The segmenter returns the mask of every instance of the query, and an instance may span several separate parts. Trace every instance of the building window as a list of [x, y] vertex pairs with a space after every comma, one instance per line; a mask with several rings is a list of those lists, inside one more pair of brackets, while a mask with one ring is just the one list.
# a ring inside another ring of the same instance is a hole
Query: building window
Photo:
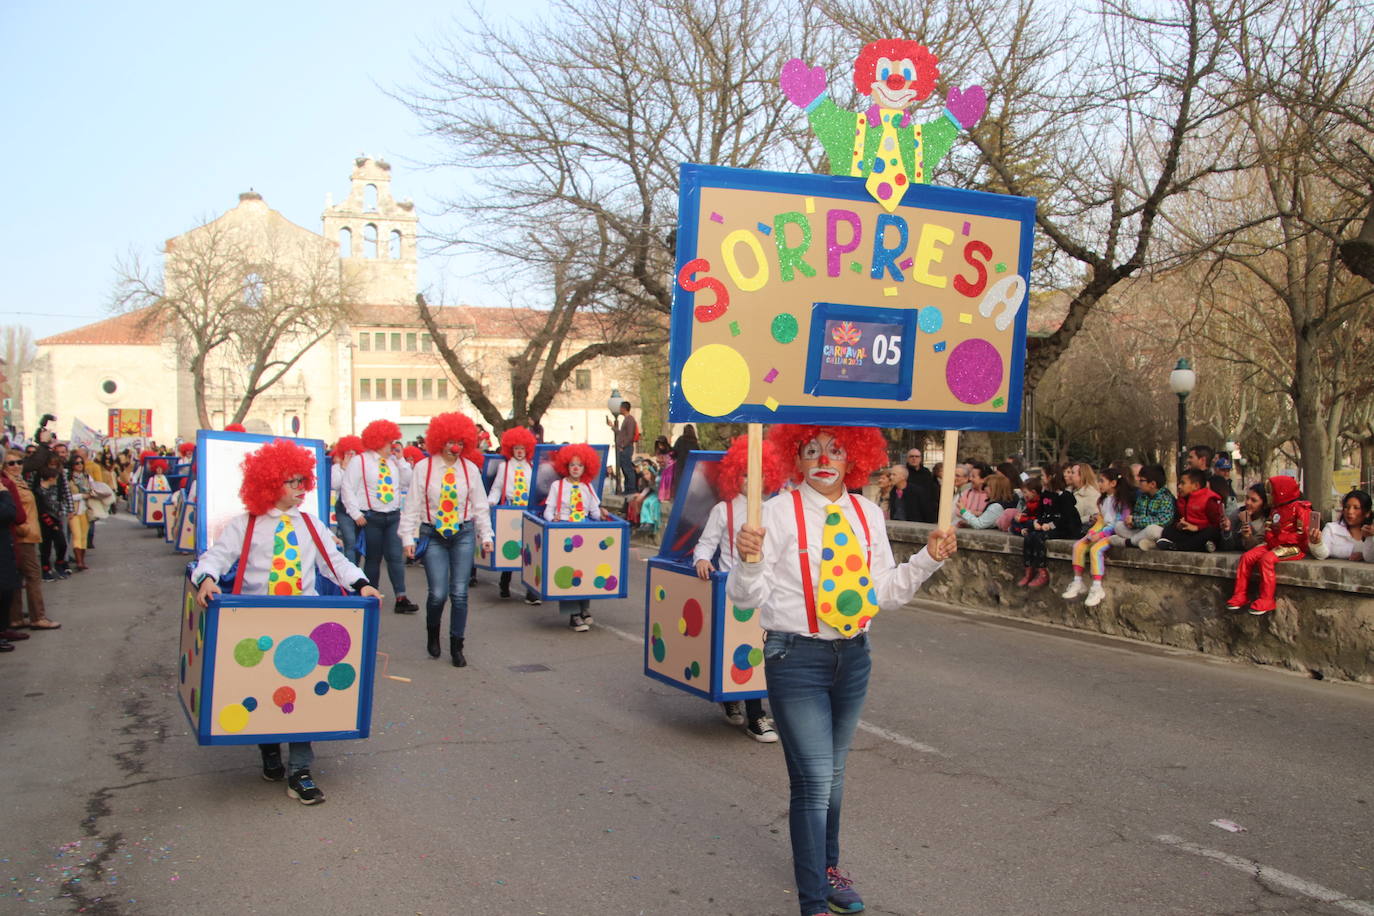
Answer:
[[359, 382], [359, 400], [371, 400], [371, 380], [363, 378]]
[[399, 230], [392, 230], [389, 235], [389, 254], [391, 259], [400, 260], [402, 252], [402, 237]]
[[364, 332], [360, 335], [359, 348], [362, 351], [370, 351], [371, 347], [371, 338], [368, 332]]
[[374, 386], [375, 398], [378, 400], [385, 400], [387, 388], [385, 379], [377, 378], [374, 382]]
[[422, 333], [420, 336], [420, 346], [422, 352], [432, 352], [433, 348], [433, 341], [429, 333]]
[[352, 256], [352, 233], [349, 228], [344, 227], [339, 230], [338, 237], [338, 241], [341, 258], [348, 258]]
[[377, 211], [378, 192], [377, 187], [373, 184], [367, 184], [364, 189], [364, 196], [363, 208], [365, 212], [373, 212]]
[[417, 333], [411, 332], [406, 334], [406, 351], [413, 352], [417, 350]]
[[398, 332], [393, 332], [390, 336], [390, 349], [397, 352], [401, 351], [401, 334]]
[[257, 308], [263, 304], [265, 297], [265, 283], [262, 277], [255, 272], [250, 272], [244, 277], [243, 294], [243, 303], [250, 308]]
[[422, 380], [421, 386], [423, 399], [428, 400], [433, 399], [433, 380], [428, 378]]
[[591, 369], [574, 369], [575, 383], [576, 390], [590, 390], [592, 384], [591, 373]]
[[402, 385], [400, 379], [391, 379], [391, 399], [398, 401], [402, 399]]
[[375, 342], [374, 350], [383, 351], [386, 349], [386, 337], [385, 333], [379, 332], [374, 333]]
[[415, 400], [418, 396], [418, 383], [416, 379], [411, 378], [406, 380], [406, 398], [409, 400]]
[[378, 230], [375, 224], [369, 223], [364, 226], [363, 234], [364, 250], [364, 257], [375, 259], [378, 255]]
[[447, 378], [441, 378], [437, 380], [436, 387], [436, 398], [442, 401], [447, 400]]

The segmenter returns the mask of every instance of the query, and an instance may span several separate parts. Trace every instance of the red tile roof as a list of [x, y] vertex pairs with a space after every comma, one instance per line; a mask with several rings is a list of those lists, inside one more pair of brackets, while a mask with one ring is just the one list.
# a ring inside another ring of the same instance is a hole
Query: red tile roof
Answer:
[[156, 306], [149, 306], [41, 339], [34, 342], [39, 346], [59, 344], [104, 344], [154, 346], [161, 344], [163, 325], [154, 318]]

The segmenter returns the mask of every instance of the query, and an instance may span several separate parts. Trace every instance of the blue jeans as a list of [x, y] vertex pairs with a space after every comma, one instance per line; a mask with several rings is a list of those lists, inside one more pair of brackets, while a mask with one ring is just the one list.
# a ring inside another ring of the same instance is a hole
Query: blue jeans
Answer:
[[559, 610], [561, 614], [572, 616], [573, 615], [581, 615], [589, 611], [590, 603], [588, 599], [559, 600]]
[[[289, 742], [288, 773], [292, 775], [310, 768], [314, 758], [312, 744], [308, 742]], [[267, 753], [274, 751], [280, 756], [280, 744], [276, 743], [259, 744], [260, 751]]]
[[385, 513], [367, 510], [363, 512], [366, 524], [362, 530], [366, 545], [364, 561], [364, 572], [374, 587], [380, 588], [380, 566], [385, 556], [388, 574], [396, 597], [404, 596], [406, 592], [404, 556], [398, 532], [399, 510]]
[[790, 784], [789, 825], [800, 911], [805, 916], [828, 910], [827, 898], [830, 890], [825, 869], [839, 864], [839, 834], [845, 763], [865, 699], [872, 665], [867, 634], [831, 641], [770, 631], [765, 637], [764, 654], [769, 700], [787, 764]]
[[620, 492], [626, 495], [633, 494], [637, 489], [636, 473], [633, 463], [634, 445], [632, 444], [624, 448], [616, 448], [617, 471], [621, 480]]
[[463, 638], [468, 614], [468, 591], [475, 549], [475, 526], [471, 520], [463, 523], [452, 537], [444, 538], [428, 525], [421, 526], [421, 533], [429, 536], [429, 543], [422, 559], [428, 582], [428, 594], [426, 604], [426, 623], [428, 628], [439, 628], [446, 599], [451, 602], [450, 637]]
[[337, 520], [337, 530], [343, 543], [342, 552], [349, 561], [357, 564], [359, 557], [357, 550], [358, 529], [354, 521], [347, 513], [340, 499], [336, 504], [335, 512]]

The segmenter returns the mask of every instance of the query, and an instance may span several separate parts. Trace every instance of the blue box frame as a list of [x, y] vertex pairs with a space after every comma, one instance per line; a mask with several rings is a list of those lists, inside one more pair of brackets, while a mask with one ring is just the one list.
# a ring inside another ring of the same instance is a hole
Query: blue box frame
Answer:
[[[274, 435], [205, 430], [197, 431], [196, 459], [194, 468], [196, 475], [195, 479], [198, 501], [206, 493], [207, 483], [206, 478], [205, 443], [212, 441], [230, 441], [263, 444], [279, 439], [286, 439], [315, 453], [317, 467], [315, 493], [318, 508], [315, 517], [327, 526], [329, 517], [331, 492], [330, 485], [331, 464], [323, 440], [295, 438]], [[198, 512], [196, 522], [196, 555], [206, 551], [208, 536], [206, 512]]]
[[[921, 429], [1015, 431], [1021, 426], [1028, 308], [1020, 308], [1015, 318], [1006, 405], [995, 411], [926, 410], [896, 407], [863, 409], [850, 406], [782, 405], [770, 410], [764, 403], [744, 403], [723, 417], [702, 414], [689, 404], [681, 389], [683, 367], [689, 354], [694, 320], [695, 293], [684, 290], [675, 282], [670, 321], [669, 392], [669, 419], [674, 422], [714, 423], [733, 422], [829, 424]], [[872, 203], [863, 178], [814, 174], [787, 173], [687, 163], [680, 164], [679, 219], [674, 277], [689, 262], [696, 259], [701, 190], [715, 188], [782, 193], [801, 198], [807, 196]], [[920, 184], [911, 184], [899, 209], [926, 209], [1014, 220], [1021, 225], [1017, 270], [1029, 288], [1033, 251], [1036, 199]]]
[[[810, 343], [804, 383], [807, 393], [815, 395], [832, 395], [889, 400], [905, 400], [910, 398], [916, 355], [917, 310], [818, 302], [813, 304], [810, 326]], [[893, 325], [899, 325], [902, 329], [905, 353], [900, 357], [898, 382], [887, 384], [870, 382], [829, 380], [821, 378], [825, 324], [831, 320], [845, 320]]]
[[359, 666], [359, 706], [356, 729], [343, 731], [260, 734], [212, 735], [210, 730], [211, 717], [205, 712], [214, 708], [212, 665], [204, 664], [201, 669], [200, 704], [202, 712], [198, 726], [178, 689], [178, 702], [199, 745], [207, 746], [242, 745], [275, 742], [360, 739], [369, 737], [372, 712], [379, 622], [379, 601], [375, 598], [349, 597], [281, 597], [223, 593], [213, 596], [202, 613], [206, 616], [204, 654], [205, 659], [215, 658], [218, 638], [218, 618], [221, 610], [239, 607], [280, 607], [284, 610], [298, 608], [358, 607], [364, 611], [364, 633]]
[[[583, 522], [552, 522], [545, 519], [541, 512], [526, 510], [523, 515], [522, 530], [524, 524], [532, 523], [540, 527], [543, 533], [539, 565], [545, 572], [537, 586], [524, 578], [524, 563], [520, 568], [520, 579], [524, 586], [538, 593], [542, 601], [622, 599], [628, 597], [630, 525], [626, 520], [611, 513], [611, 521]], [[618, 588], [615, 592], [606, 591], [596, 594], [570, 596], [549, 594], [547, 589], [550, 545], [553, 535], [563, 531], [577, 533], [590, 526], [601, 527], [616, 527], [619, 531], [619, 549], [621, 556]]]

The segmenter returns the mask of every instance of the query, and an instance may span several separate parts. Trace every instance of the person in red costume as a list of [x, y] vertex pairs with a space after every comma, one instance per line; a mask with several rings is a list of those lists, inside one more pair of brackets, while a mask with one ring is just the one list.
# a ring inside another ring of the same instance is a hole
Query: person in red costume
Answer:
[[1236, 611], [1244, 608], [1248, 601], [1248, 585], [1250, 574], [1257, 563], [1260, 568], [1261, 584], [1259, 598], [1250, 604], [1249, 613], [1258, 616], [1272, 612], [1275, 608], [1276, 577], [1275, 566], [1277, 562], [1300, 559], [1306, 556], [1309, 534], [1311, 503], [1302, 499], [1298, 482], [1290, 476], [1270, 477], [1265, 486], [1269, 511], [1264, 542], [1243, 554], [1237, 572], [1235, 588], [1227, 604], [1228, 610]]

